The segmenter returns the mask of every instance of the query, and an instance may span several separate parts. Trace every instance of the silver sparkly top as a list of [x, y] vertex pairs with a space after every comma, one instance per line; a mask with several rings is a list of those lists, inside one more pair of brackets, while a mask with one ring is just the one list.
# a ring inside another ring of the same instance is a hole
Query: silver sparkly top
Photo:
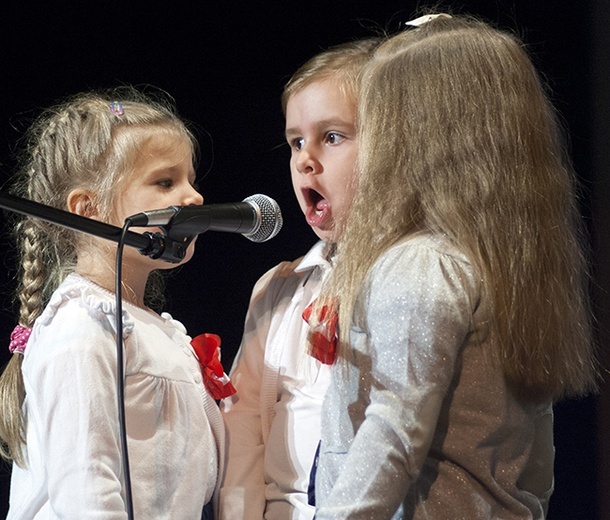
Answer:
[[482, 295], [480, 278], [467, 257], [439, 236], [423, 234], [407, 238], [383, 254], [370, 272], [356, 304], [350, 335], [352, 350], [349, 358], [335, 363], [331, 385], [323, 404], [321, 452], [316, 480], [317, 520], [360, 519], [543, 519], [553, 487], [552, 405], [532, 405], [519, 401], [506, 386], [500, 367], [491, 361], [488, 329], [489, 305]]

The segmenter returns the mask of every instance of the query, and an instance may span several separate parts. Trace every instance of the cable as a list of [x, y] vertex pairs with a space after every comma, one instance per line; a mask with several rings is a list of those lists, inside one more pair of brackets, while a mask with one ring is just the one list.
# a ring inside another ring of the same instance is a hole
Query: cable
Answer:
[[125, 498], [127, 514], [129, 520], [133, 520], [134, 516], [133, 511], [133, 503], [131, 489], [131, 482], [127, 441], [125, 414], [125, 398], [124, 394], [125, 386], [123, 343], [122, 302], [122, 262], [123, 252], [127, 235], [128, 229], [131, 224], [131, 220], [127, 219], [124, 224], [118, 243], [116, 257], [115, 274], [116, 320], [117, 378], [117, 399], [119, 420], [120, 438], [122, 457], [122, 467], [124, 476]]

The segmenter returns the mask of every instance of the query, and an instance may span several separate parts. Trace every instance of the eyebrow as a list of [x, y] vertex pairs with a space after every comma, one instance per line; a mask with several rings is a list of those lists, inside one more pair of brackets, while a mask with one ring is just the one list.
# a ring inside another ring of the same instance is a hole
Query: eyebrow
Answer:
[[[348, 121], [344, 119], [336, 118], [330, 118], [332, 119], [327, 119], [317, 122], [315, 126], [318, 128], [335, 127], [343, 128], [348, 127], [355, 128], [355, 123]], [[286, 128], [285, 133], [286, 137], [289, 137], [299, 135], [302, 133], [295, 128]]]
[[[164, 166], [154, 169], [147, 171], [152, 176], [166, 174], [172, 176], [181, 175], [180, 168], [174, 164], [169, 166]], [[192, 183], [197, 181], [198, 175], [196, 171], [193, 166], [187, 175], [188, 181]]]

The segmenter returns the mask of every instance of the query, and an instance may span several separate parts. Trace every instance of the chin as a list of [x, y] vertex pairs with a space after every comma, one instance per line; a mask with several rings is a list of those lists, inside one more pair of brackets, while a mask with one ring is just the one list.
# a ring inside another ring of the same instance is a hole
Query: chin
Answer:
[[335, 230], [321, 230], [316, 228], [312, 228], [317, 237], [321, 240], [327, 243], [336, 243], [339, 237]]
[[194, 255], [194, 243], [191, 243], [188, 247], [185, 255], [183, 259], [178, 262], [170, 262], [158, 259], [153, 261], [155, 262], [154, 269], [165, 270], [173, 269], [183, 265], [190, 261]]
[[182, 265], [190, 261], [193, 257], [195, 253], [195, 247], [196, 237], [189, 245], [186, 252], [185, 256], [180, 262], [178, 265]]

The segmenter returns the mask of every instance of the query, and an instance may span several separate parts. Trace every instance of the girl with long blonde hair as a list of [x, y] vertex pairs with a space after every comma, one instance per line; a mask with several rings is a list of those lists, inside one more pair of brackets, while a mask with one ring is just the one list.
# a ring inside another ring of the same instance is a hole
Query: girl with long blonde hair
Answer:
[[359, 108], [359, 160], [356, 192], [338, 248], [337, 263], [316, 305], [310, 338], [314, 348], [333, 347], [334, 319], [328, 308], [338, 306], [338, 355], [323, 408], [321, 449], [316, 482], [317, 520], [347, 518], [469, 518], [544, 519], [553, 487], [552, 403], [563, 396], [582, 395], [595, 387], [596, 375], [587, 292], [588, 282], [582, 228], [577, 208], [576, 183], [556, 115], [522, 43], [516, 37], [475, 19], [440, 15], [420, 18], [409, 28], [382, 44], [365, 70]]

